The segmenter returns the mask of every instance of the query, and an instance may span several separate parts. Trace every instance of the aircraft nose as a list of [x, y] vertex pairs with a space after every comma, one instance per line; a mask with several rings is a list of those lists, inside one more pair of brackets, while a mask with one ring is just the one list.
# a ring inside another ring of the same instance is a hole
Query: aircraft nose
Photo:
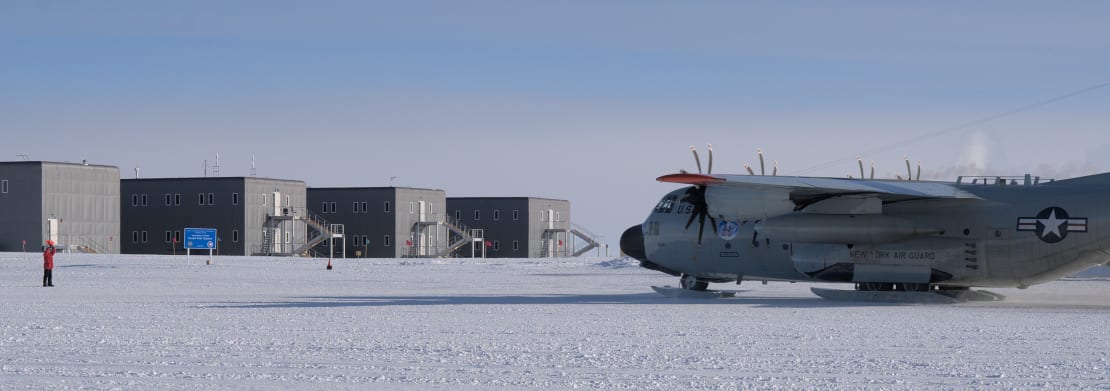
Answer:
[[620, 240], [620, 248], [623, 253], [636, 259], [642, 261], [647, 261], [642, 225], [637, 225], [629, 228], [622, 233]]

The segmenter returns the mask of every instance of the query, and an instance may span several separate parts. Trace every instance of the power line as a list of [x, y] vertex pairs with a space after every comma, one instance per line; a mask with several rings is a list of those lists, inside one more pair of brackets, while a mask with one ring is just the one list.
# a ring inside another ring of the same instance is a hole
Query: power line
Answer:
[[[962, 130], [1013, 115], [1032, 110], [1076, 96], [1110, 86], [1110, 81], [1108, 81], [1034, 103], [984, 117], [955, 126], [930, 133], [863, 151], [859, 154], [865, 156], [896, 148]], [[798, 171], [798, 173], [806, 173], [831, 165], [853, 161], [857, 158], [853, 156], [826, 162]]]

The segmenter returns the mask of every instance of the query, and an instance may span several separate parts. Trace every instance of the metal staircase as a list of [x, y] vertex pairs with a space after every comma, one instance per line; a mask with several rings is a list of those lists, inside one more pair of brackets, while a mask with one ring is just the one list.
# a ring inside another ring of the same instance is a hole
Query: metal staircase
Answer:
[[[449, 257], [465, 245], [481, 241], [484, 246], [484, 231], [479, 229], [469, 229], [458, 220], [450, 218], [439, 218], [433, 217], [433, 221], [421, 221], [414, 223], [411, 233], [413, 243], [405, 257], [435, 257], [440, 258]], [[437, 230], [441, 226], [447, 229], [447, 243], [441, 244], [437, 238], [431, 239], [426, 239], [426, 235], [421, 235], [434, 226]], [[472, 257], [475, 252], [472, 248]]]
[[576, 237], [583, 240], [586, 244], [574, 251], [573, 250], [572, 257], [578, 257], [592, 250], [600, 247], [600, 236], [595, 234], [581, 226], [572, 222], [570, 232]]
[[[344, 251], [345, 258], [345, 228], [343, 224], [332, 224], [306, 208], [295, 208], [291, 210], [287, 208], [284, 214], [277, 216], [267, 215], [267, 220], [264, 226], [261, 245], [256, 253], [260, 255], [281, 256], [306, 256], [311, 253], [316, 253], [312, 249], [316, 246], [330, 239], [340, 239], [343, 244], [339, 247]], [[302, 244], [294, 234], [289, 243], [280, 243], [287, 222], [291, 222], [293, 231], [297, 228], [299, 222], [303, 222], [306, 230], [306, 239]]]
[[[541, 236], [539, 257], [578, 257], [594, 249], [600, 247], [599, 236], [574, 223], [570, 223], [570, 228], [549, 228], [544, 231]], [[557, 245], [557, 241], [565, 241]], [[585, 243], [579, 244], [578, 239]]]

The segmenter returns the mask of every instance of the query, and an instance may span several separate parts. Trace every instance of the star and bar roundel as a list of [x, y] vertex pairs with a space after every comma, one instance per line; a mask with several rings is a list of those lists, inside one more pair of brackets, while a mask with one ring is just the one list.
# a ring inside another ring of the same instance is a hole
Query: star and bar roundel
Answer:
[[1017, 231], [1033, 231], [1039, 239], [1047, 243], [1056, 243], [1062, 241], [1070, 232], [1087, 232], [1088, 226], [1088, 218], [1071, 217], [1063, 208], [1053, 206], [1046, 208], [1041, 211], [1034, 217], [1020, 217], [1017, 222]]

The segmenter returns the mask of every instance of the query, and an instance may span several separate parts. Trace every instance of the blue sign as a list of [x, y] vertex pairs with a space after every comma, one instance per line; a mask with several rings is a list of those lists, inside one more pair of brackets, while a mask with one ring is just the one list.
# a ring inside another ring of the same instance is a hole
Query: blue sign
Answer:
[[213, 228], [184, 228], [184, 248], [189, 249], [215, 249], [217, 245], [217, 230]]

